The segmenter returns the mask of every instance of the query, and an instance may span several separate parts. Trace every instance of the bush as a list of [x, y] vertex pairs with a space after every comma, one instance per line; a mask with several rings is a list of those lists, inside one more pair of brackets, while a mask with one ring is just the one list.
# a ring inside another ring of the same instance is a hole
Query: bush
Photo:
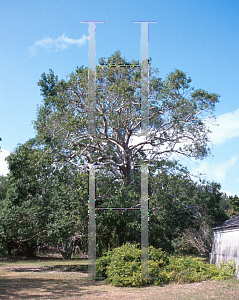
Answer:
[[205, 280], [221, 280], [229, 278], [235, 277], [236, 266], [235, 262], [222, 263], [219, 268], [216, 265], [204, 263], [200, 258], [196, 258], [191, 256], [175, 256], [171, 255], [169, 258], [169, 263], [158, 275], [158, 279], [153, 283], [155, 284], [173, 282], [183, 283], [184, 282], [197, 282]]
[[97, 277], [105, 277], [105, 279], [107, 275], [106, 274], [106, 270], [108, 265], [110, 264], [112, 252], [109, 249], [108, 252], [104, 253], [104, 254], [101, 258], [97, 260], [96, 265], [97, 273]]
[[172, 255], [168, 256], [165, 252], [160, 249], [156, 249], [150, 245], [149, 250], [149, 276], [155, 278], [145, 279], [141, 279], [140, 268], [141, 268], [140, 255], [141, 249], [140, 251], [139, 245], [126, 244], [122, 246], [106, 253], [104, 256], [97, 260], [97, 277], [106, 277], [106, 281], [115, 286], [144, 286], [152, 284], [158, 285], [173, 282], [196, 282], [209, 279], [218, 280], [235, 277], [235, 263], [231, 262], [222, 264], [219, 268], [216, 265], [206, 264], [200, 259], [189, 256], [174, 256]]
[[[148, 285], [153, 283], [153, 279], [141, 279], [140, 269], [141, 265], [140, 255], [141, 251], [138, 245], [124, 244], [126, 245], [116, 248], [112, 251], [108, 251], [107, 255], [100, 258], [97, 262], [97, 277], [106, 277], [106, 281], [111, 284], [115, 286], [143, 286]], [[169, 260], [165, 252], [160, 249], [155, 249], [152, 245], [149, 249], [149, 273], [150, 277], [156, 276], [160, 269], [166, 265]]]

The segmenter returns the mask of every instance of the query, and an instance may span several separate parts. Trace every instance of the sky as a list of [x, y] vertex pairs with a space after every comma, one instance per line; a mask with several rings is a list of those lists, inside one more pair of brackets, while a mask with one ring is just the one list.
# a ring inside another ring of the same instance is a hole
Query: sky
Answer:
[[106, 23], [96, 25], [96, 64], [100, 57], [110, 57], [115, 51], [120, 50], [123, 56], [128, 60], [140, 60], [140, 24], [133, 24], [132, 21], [157, 21], [157, 24], [149, 24], [149, 55], [152, 59], [152, 66], [159, 68], [159, 76], [164, 80], [167, 74], [177, 69], [184, 71], [192, 80], [192, 86], [206, 90], [220, 95], [220, 103], [217, 104], [215, 112], [218, 126], [210, 127], [212, 131], [211, 140], [212, 155], [202, 161], [191, 161], [183, 158], [180, 163], [186, 166], [192, 174], [202, 173], [206, 180], [219, 182], [223, 191], [230, 195], [239, 194], [239, 47], [239, 1], [235, 0], [156, 0], [127, 0], [114, 1], [104, 0], [71, 1], [55, 0], [48, 1], [12, 0], [0, 0], [0, 132], [2, 152], [0, 154], [0, 174], [7, 175], [8, 169], [4, 158], [20, 143], [22, 144], [36, 135], [31, 122], [36, 119], [37, 109], [42, 103], [38, 82], [43, 72], [48, 73], [51, 68], [59, 78], [65, 78], [79, 66], [83, 65], [88, 67], [88, 25], [79, 21], [102, 21]]

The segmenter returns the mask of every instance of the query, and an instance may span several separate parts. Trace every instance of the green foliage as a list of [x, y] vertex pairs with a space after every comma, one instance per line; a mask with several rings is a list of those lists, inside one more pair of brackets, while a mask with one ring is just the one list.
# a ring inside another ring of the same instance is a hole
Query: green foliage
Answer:
[[7, 176], [0, 175], [0, 201], [4, 200], [6, 197], [8, 186], [8, 180]]
[[197, 197], [199, 198], [199, 202], [203, 205], [205, 215], [207, 215], [211, 226], [214, 227], [228, 219], [228, 217], [226, 213], [225, 214], [224, 206], [222, 202], [226, 202], [227, 201], [224, 197], [223, 193], [220, 191], [221, 187], [221, 185], [215, 182], [213, 182], [204, 184], [198, 186], [198, 190]]
[[27, 240], [29, 245], [33, 247], [42, 243], [56, 244], [61, 243], [65, 243], [77, 230], [81, 234], [87, 234], [87, 225], [88, 221], [87, 206], [88, 195], [87, 174], [77, 172], [72, 168], [54, 162], [54, 158], [51, 154], [44, 155], [43, 150], [37, 146], [34, 140], [31, 140], [26, 143], [17, 147], [7, 158], [9, 165], [10, 172], [8, 178], [8, 189], [6, 195], [6, 199], [0, 203], [0, 240], [5, 243], [14, 237], [22, 241]]
[[[88, 216], [87, 212], [88, 192], [88, 174], [64, 162], [54, 162], [54, 155], [44, 155], [44, 151], [33, 142], [29, 142], [18, 147], [9, 157], [10, 174], [7, 180], [7, 198], [1, 203], [0, 218], [0, 240], [5, 241], [14, 237], [22, 239], [31, 239], [36, 243], [47, 242], [53, 245], [65, 243], [76, 231], [86, 236], [83, 240], [83, 249], [87, 251]], [[227, 217], [224, 212], [222, 203], [226, 201], [219, 192], [220, 186], [215, 184], [196, 185], [190, 178], [188, 171], [181, 167], [177, 162], [161, 161], [154, 167], [150, 167], [149, 180], [149, 239], [150, 245], [168, 252], [187, 253], [197, 253], [206, 254], [210, 252], [211, 242], [210, 229], [214, 224], [223, 222]], [[96, 174], [96, 207], [111, 208], [113, 210], [96, 210], [97, 255], [101, 256], [108, 248], [116, 248], [127, 242], [140, 243], [140, 210], [126, 210], [122, 208], [139, 208], [140, 202], [140, 169], [136, 169], [132, 176], [132, 185], [123, 185], [121, 180], [117, 179], [109, 171], [101, 169]], [[198, 243], [188, 243], [196, 238]], [[121, 207], [121, 210], [114, 210], [113, 207]]]
[[235, 277], [235, 263], [230, 262], [221, 264], [219, 268], [215, 265], [209, 264], [204, 263], [200, 258], [196, 258], [191, 256], [170, 256], [169, 264], [165, 267], [166, 273], [170, 274], [169, 282], [170, 281], [182, 283], [180, 282], [194, 282], [206, 280], [210, 279], [215, 280], [220, 280]]
[[102, 257], [98, 259], [97, 260], [97, 266], [96, 264], [97, 272], [97, 276], [105, 278], [107, 276], [106, 272], [107, 268], [111, 261], [111, 258], [113, 253], [110, 249], [106, 252], [104, 252]]
[[191, 253], [204, 255], [208, 256], [211, 251], [213, 238], [213, 231], [209, 224], [202, 220], [198, 228], [187, 228], [175, 238], [172, 242], [174, 249], [174, 253], [180, 254]]
[[160, 284], [172, 282], [196, 282], [210, 279], [215, 280], [220, 280], [235, 277], [235, 262], [222, 263], [219, 268], [215, 265], [208, 264], [204, 263], [201, 259], [190, 256], [178, 256], [168, 255], [160, 249], [155, 249], [153, 246], [149, 247], [149, 273], [150, 277], [157, 277], [157, 279], [154, 278], [150, 279], [140, 279], [140, 252], [139, 245], [127, 244], [108, 252], [97, 261], [97, 275], [105, 277], [107, 282], [115, 286], [145, 286], [151, 284], [159, 285]]
[[[98, 275], [105, 276], [107, 277], [107, 282], [111, 283], [116, 286], [140, 286], [147, 285], [153, 281], [151, 279], [147, 280], [141, 279], [140, 270], [140, 255], [141, 251], [139, 245], [131, 244], [127, 244], [108, 252], [97, 261], [97, 269]], [[149, 249], [149, 268], [150, 276], [154, 275], [157, 271], [168, 263], [168, 258], [165, 253], [160, 249], [156, 249], [151, 246]]]
[[[126, 241], [140, 243], [140, 210], [123, 210], [126, 208], [139, 207], [140, 199], [140, 185], [137, 177], [136, 182], [129, 186], [122, 185], [122, 181], [117, 180], [109, 173], [104, 174], [101, 172], [97, 172], [96, 177], [96, 208], [112, 208], [112, 210], [97, 210], [96, 213], [98, 255], [102, 255], [102, 251], [106, 251], [109, 245], [112, 248], [118, 247], [127, 242]], [[123, 208], [120, 210], [116, 210], [113, 208]], [[135, 173], [133, 177], [135, 179]]]
[[[65, 80], [59, 80], [52, 70], [47, 74], [43, 73], [39, 83], [44, 104], [38, 109], [37, 119], [34, 123], [37, 134], [36, 138], [18, 146], [8, 158], [10, 173], [8, 179], [0, 178], [0, 200], [2, 199], [0, 213], [0, 239], [5, 241], [11, 238], [30, 239], [35, 243], [46, 242], [54, 244], [65, 243], [76, 231], [87, 236], [88, 215], [87, 211], [88, 189], [88, 174], [87, 165], [92, 162], [98, 170], [96, 174], [96, 207], [113, 208], [110, 210], [96, 210], [97, 238], [97, 254], [101, 255], [103, 251], [120, 246], [128, 242], [140, 243], [140, 210], [135, 210], [140, 207], [141, 179], [139, 164], [146, 160], [147, 147], [155, 146], [155, 155], [151, 161], [156, 167], [150, 167], [149, 180], [149, 241], [152, 246], [171, 252], [183, 250], [190, 252], [207, 252], [210, 247], [210, 236], [200, 249], [194, 245], [185, 248], [187, 241], [182, 236], [187, 229], [192, 236], [201, 231], [198, 241], [206, 240], [201, 224], [208, 228], [223, 222], [228, 216], [224, 213], [225, 202], [220, 191], [220, 185], [213, 183], [196, 184], [191, 180], [189, 172], [177, 163], [168, 161], [168, 155], [175, 153], [197, 158], [203, 158], [210, 152], [207, 146], [208, 138], [208, 130], [202, 119], [207, 115], [211, 116], [220, 96], [200, 89], [196, 90], [191, 87], [191, 80], [183, 71], [175, 70], [168, 74], [165, 80], [160, 79], [156, 70], [149, 66], [149, 136], [142, 142], [132, 146], [131, 141], [139, 133], [141, 121], [140, 101], [141, 73], [139, 67], [121, 68], [115, 65], [139, 64], [138, 60], [128, 61], [118, 51], [108, 58], [100, 58], [96, 73], [95, 134], [89, 132], [88, 122], [90, 116], [88, 90], [88, 68], [80, 67]], [[135, 261], [131, 272], [136, 272], [139, 261]], [[156, 267], [154, 258], [151, 262], [152, 273]], [[122, 208], [134, 208], [134, 210], [126, 210]], [[119, 207], [123, 210], [112, 210]]]
[[[157, 166], [150, 168], [149, 185], [149, 240], [150, 244], [157, 248], [161, 248], [168, 252], [191, 253], [207, 255], [210, 253], [212, 240], [212, 232], [211, 228], [225, 221], [228, 217], [224, 209], [227, 204], [227, 200], [220, 191], [220, 185], [213, 182], [203, 182], [195, 183], [191, 178], [190, 173], [176, 162], [165, 161], [157, 162]], [[197, 241], [194, 242], [196, 237]]]
[[[197, 184], [191, 180], [190, 175], [186, 169], [182, 168], [177, 162], [161, 161], [155, 167], [150, 167], [149, 171], [149, 243], [156, 248], [161, 248], [165, 251], [170, 252], [198, 254], [208, 255], [210, 253], [212, 244], [212, 227], [221, 223], [228, 218], [224, 210], [224, 205], [227, 201], [220, 191], [220, 185], [213, 183], [203, 183]], [[115, 180], [114, 176], [106, 172], [105, 174], [98, 172], [96, 176], [96, 207], [112, 208], [112, 210], [99, 210], [96, 212], [97, 234], [97, 253], [100, 257], [102, 252], [107, 250], [109, 245], [112, 248], [118, 247], [127, 242], [140, 243], [140, 210], [114, 210], [114, 207], [140, 208], [140, 170], [136, 170], [133, 175], [131, 185], [127, 186], [122, 185], [122, 181]]]
[[[37, 134], [37, 138], [42, 144], [46, 145], [60, 158], [64, 157], [69, 162], [81, 168], [83, 162], [92, 163], [106, 167], [116, 178], [124, 180], [125, 185], [131, 185], [132, 175], [135, 171], [135, 165], [144, 160], [147, 151], [154, 145], [155, 151], [152, 157], [160, 160], [173, 153], [177, 153], [190, 157], [203, 158], [210, 152], [208, 146], [208, 129], [203, 120], [207, 114], [211, 117], [220, 96], [200, 89], [196, 90], [190, 86], [191, 80], [184, 71], [176, 70], [168, 74], [165, 81], [158, 77], [158, 72], [149, 65], [149, 135], [143, 143], [139, 142], [131, 146], [132, 138], [139, 134], [141, 122], [140, 98], [141, 76], [140, 68], [130, 67], [119, 67], [119, 65], [140, 65], [136, 60], [128, 61], [122, 57], [120, 51], [116, 51], [110, 58], [103, 58], [99, 60], [100, 65], [96, 69], [96, 90], [94, 134], [89, 130], [89, 122], [92, 112], [89, 101], [88, 92], [88, 69], [82, 66], [72, 73], [67, 80], [59, 80], [51, 69], [47, 76], [44, 72], [39, 82], [43, 99], [43, 104], [38, 110], [37, 119], [34, 123]], [[180, 143], [180, 147], [176, 146]]]
[[233, 217], [239, 214], [239, 197], [236, 195], [232, 196], [229, 196], [229, 201], [230, 209], [227, 210], [227, 212], [229, 216], [229, 217]]

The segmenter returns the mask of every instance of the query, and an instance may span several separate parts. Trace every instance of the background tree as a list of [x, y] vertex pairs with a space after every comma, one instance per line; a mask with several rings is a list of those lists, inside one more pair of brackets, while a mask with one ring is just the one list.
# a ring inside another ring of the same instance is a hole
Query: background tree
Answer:
[[82, 162], [93, 163], [99, 167], [107, 167], [117, 177], [123, 179], [126, 184], [130, 184], [133, 171], [138, 163], [146, 158], [146, 154], [153, 159], [157, 158], [159, 160], [173, 153], [181, 154], [189, 157], [202, 158], [208, 154], [208, 130], [205, 121], [205, 117], [211, 117], [219, 96], [200, 89], [196, 90], [190, 87], [191, 80], [184, 72], [176, 70], [168, 75], [164, 82], [157, 75], [157, 71], [150, 67], [149, 88], [149, 136], [140, 140], [135, 139], [140, 131], [141, 118], [140, 111], [140, 67], [105, 67], [105, 65], [126, 64], [132, 63], [138, 66], [136, 61], [129, 62], [122, 58], [118, 50], [109, 59], [101, 58], [96, 72], [97, 86], [95, 113], [95, 134], [90, 134], [88, 127], [88, 120], [90, 113], [87, 96], [88, 88], [88, 69], [83, 67], [77, 68], [76, 72], [71, 74], [68, 81], [58, 79], [51, 70], [47, 76], [44, 72], [39, 83], [44, 103], [38, 110], [38, 115], [35, 123], [38, 139], [50, 147], [55, 154], [81, 169], [83, 168]]
[[220, 184], [213, 182], [202, 182], [195, 184], [195, 190], [193, 194], [193, 199], [198, 206], [198, 216], [193, 221], [192, 225], [185, 228], [181, 231], [177, 237], [173, 242], [175, 250], [182, 252], [193, 252], [208, 256], [211, 251], [213, 236], [213, 232], [212, 228], [220, 224], [230, 218], [226, 212], [225, 208], [228, 207], [228, 198], [220, 191], [221, 187]]
[[5, 199], [6, 197], [8, 186], [8, 180], [7, 176], [0, 175], [0, 201]]
[[[192, 253], [207, 255], [211, 249], [212, 237], [213, 235], [212, 228], [226, 220], [228, 216], [225, 211], [229, 204], [227, 199], [224, 194], [220, 192], [220, 185], [214, 182], [196, 182], [192, 180], [191, 175], [188, 171], [175, 161], [160, 161], [154, 166], [150, 166], [149, 171], [149, 244], [157, 248], [161, 248], [167, 252]], [[140, 221], [141, 219], [140, 210], [100, 210], [96, 212], [97, 232], [97, 242], [99, 253], [103, 250], [107, 250], [109, 245], [112, 249], [126, 242], [131, 242], [140, 243]], [[113, 175], [109, 173], [107, 177], [96, 175], [96, 205], [100, 207], [117, 207], [140, 208], [140, 170], [139, 168], [133, 173], [131, 186], [123, 186], [119, 180], [115, 179]]]
[[[3, 212], [2, 209], [3, 206], [5, 201], [8, 187], [8, 181], [7, 176], [0, 176], [0, 219]], [[5, 256], [5, 255], [7, 252], [7, 246], [5, 243], [4, 244], [2, 239], [4, 236], [4, 230], [2, 225], [0, 221], [0, 255]]]
[[229, 202], [230, 207], [227, 211], [230, 217], [233, 217], [239, 214], [239, 197], [236, 195], [232, 196], [229, 196], [228, 202]]
[[[224, 194], [220, 192], [220, 185], [213, 182], [196, 182], [192, 180], [190, 173], [177, 162], [161, 161], [154, 167], [150, 167], [151, 172], [149, 179], [149, 226], [149, 241], [151, 245], [172, 252], [185, 250], [205, 254], [210, 253], [212, 238], [212, 228], [229, 218], [224, 209], [227, 204], [227, 200]], [[191, 236], [198, 239], [197, 243], [186, 245]], [[201, 245], [200, 252], [198, 246]]]
[[31, 257], [38, 244], [38, 242], [43, 240], [46, 235], [46, 230], [48, 218], [47, 217], [51, 208], [49, 204], [49, 192], [47, 180], [48, 180], [53, 169], [48, 167], [51, 163], [50, 156], [46, 156], [40, 165], [36, 164], [42, 155], [42, 151], [34, 149], [34, 141], [32, 139], [26, 143], [17, 147], [14, 152], [7, 157], [10, 172], [8, 177], [9, 185], [6, 200], [3, 204], [1, 219], [1, 224], [4, 229], [5, 241], [15, 238], [26, 242], [26, 246], [28, 249], [28, 253]]
[[[87, 211], [88, 189], [88, 172], [81, 172], [68, 164], [57, 165], [51, 156], [44, 156], [44, 151], [35, 145], [32, 140], [18, 147], [8, 158], [10, 173], [7, 180], [7, 190], [2, 198], [0, 210], [0, 240], [5, 242], [13, 238], [27, 242], [29, 255], [33, 255], [34, 251], [38, 245], [47, 243], [58, 248], [62, 255], [66, 258], [71, 258], [72, 248], [71, 238], [76, 232], [83, 237], [83, 250], [87, 251], [88, 217]], [[149, 168], [149, 244], [170, 252], [186, 252], [206, 254], [210, 251], [212, 232], [212, 227], [221, 223], [228, 218], [225, 211], [229, 206], [228, 199], [220, 191], [220, 185], [215, 183], [196, 183], [192, 180], [188, 171], [176, 162], [164, 161], [159, 161]], [[140, 168], [136, 168], [132, 176], [131, 185], [123, 185], [121, 181], [106, 169], [101, 169], [96, 172], [96, 207], [122, 207], [121, 210], [96, 210], [97, 236], [97, 251], [99, 255], [109, 247], [114, 248], [128, 242], [140, 243], [140, 210], [124, 210], [125, 207], [140, 208]]]
[[87, 231], [87, 204], [88, 192], [86, 174], [80, 174], [64, 166], [59, 167], [54, 163], [51, 155], [44, 156], [43, 151], [34, 144], [34, 140], [31, 140], [26, 143], [17, 147], [14, 152], [9, 155], [7, 159], [9, 166], [10, 173], [8, 177], [9, 183], [6, 198], [1, 204], [0, 225], [1, 223], [1, 240], [6, 242], [14, 237], [25, 244], [29, 256], [33, 256], [37, 246], [43, 243], [51, 243], [59, 246], [63, 254], [68, 251], [67, 247], [69, 238], [77, 231]]

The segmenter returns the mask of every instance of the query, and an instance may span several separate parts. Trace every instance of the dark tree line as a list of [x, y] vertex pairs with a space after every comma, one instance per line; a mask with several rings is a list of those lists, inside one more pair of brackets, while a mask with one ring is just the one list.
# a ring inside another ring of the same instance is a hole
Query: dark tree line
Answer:
[[[17, 252], [16, 243], [20, 242], [25, 255], [34, 256], [39, 246], [47, 244], [54, 248], [66, 258], [71, 257], [73, 247], [77, 245], [73, 238], [77, 234], [81, 250], [87, 253], [88, 215], [88, 172], [79, 172], [68, 165], [56, 165], [51, 156], [42, 156], [44, 151], [35, 146], [33, 140], [19, 146], [7, 159], [9, 164], [10, 172], [7, 177], [2, 176], [0, 184], [0, 233], [1, 253], [6, 255], [11, 244], [13, 253]], [[205, 254], [210, 252], [212, 233], [212, 228], [229, 218], [227, 212], [236, 207], [238, 198], [226, 197], [220, 190], [220, 185], [213, 182], [194, 182], [187, 171], [176, 162], [161, 161], [149, 169], [149, 243], [157, 248], [161, 248], [169, 252], [191, 252]], [[140, 210], [127, 210], [96, 210], [97, 238], [97, 254], [101, 255], [102, 251], [119, 246], [127, 242], [140, 243]], [[140, 200], [140, 171], [136, 170], [132, 177], [132, 182], [130, 186], [124, 185], [109, 172], [101, 170], [96, 173], [96, 207], [118, 207], [139, 208]], [[197, 238], [196, 242], [192, 237]]]

